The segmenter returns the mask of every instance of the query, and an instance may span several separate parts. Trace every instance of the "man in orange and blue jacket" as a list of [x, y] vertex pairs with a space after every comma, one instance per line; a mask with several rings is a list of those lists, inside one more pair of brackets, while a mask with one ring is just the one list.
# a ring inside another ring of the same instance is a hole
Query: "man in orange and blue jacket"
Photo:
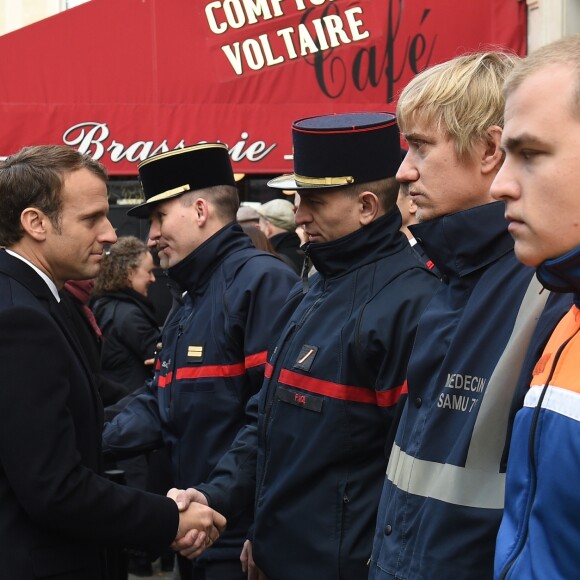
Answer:
[[537, 50], [514, 69], [505, 84], [505, 128], [501, 143], [506, 155], [505, 162], [492, 187], [492, 196], [505, 202], [509, 230], [515, 241], [515, 252], [520, 262], [537, 268], [537, 277], [544, 287], [555, 292], [573, 292], [575, 302], [553, 332], [534, 370], [533, 377], [522, 408], [516, 416], [507, 470], [505, 509], [497, 540], [495, 560], [495, 577], [503, 579], [538, 578], [562, 579], [578, 578], [580, 566], [580, 520], [580, 496], [576, 488], [580, 473], [580, 300], [580, 197], [577, 183], [578, 151], [580, 147], [580, 101], [577, 88], [580, 81], [580, 36], [560, 40]]

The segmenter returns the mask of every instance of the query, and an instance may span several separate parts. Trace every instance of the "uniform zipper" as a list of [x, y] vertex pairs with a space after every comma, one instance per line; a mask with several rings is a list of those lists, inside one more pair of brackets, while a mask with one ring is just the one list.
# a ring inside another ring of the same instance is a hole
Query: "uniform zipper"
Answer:
[[172, 408], [174, 396], [174, 391], [173, 387], [175, 382], [178, 368], [177, 361], [177, 355], [179, 344], [180, 339], [184, 333], [184, 331], [188, 326], [194, 313], [193, 306], [192, 304], [192, 310], [184, 322], [180, 322], [178, 326], [174, 349], [173, 354], [173, 365], [172, 376], [171, 381], [169, 385], [169, 415], [171, 415]]
[[[279, 376], [279, 368], [276, 375], [272, 374], [268, 384], [268, 389], [263, 429], [262, 434], [264, 442], [264, 465], [259, 484], [256, 489], [256, 506], [258, 500], [260, 491], [263, 485], [265, 477], [269, 453], [269, 445], [268, 432], [272, 417], [272, 411], [276, 389], [270, 386], [276, 384]], [[296, 331], [302, 327], [308, 319], [310, 315], [320, 302], [325, 296], [327, 288], [327, 283], [325, 279], [321, 294], [313, 303], [304, 314], [299, 322], [291, 327], [284, 337], [281, 350], [277, 353], [278, 347], [275, 348], [271, 363], [274, 368], [278, 359], [284, 361], [284, 356], [291, 345], [292, 338]]]

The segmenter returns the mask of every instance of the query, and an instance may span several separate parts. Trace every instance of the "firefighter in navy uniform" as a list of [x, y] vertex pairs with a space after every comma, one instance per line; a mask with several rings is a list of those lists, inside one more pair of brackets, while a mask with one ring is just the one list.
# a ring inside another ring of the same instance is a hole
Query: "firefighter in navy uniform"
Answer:
[[[149, 245], [157, 248], [161, 265], [186, 292], [182, 306], [171, 315], [165, 325], [154, 379], [149, 388], [143, 388], [104, 429], [104, 449], [117, 456], [150, 450], [166, 445], [170, 453], [174, 484], [181, 487], [204, 481], [246, 421], [245, 404], [262, 383], [268, 347], [274, 339], [271, 323], [297, 279], [291, 269], [275, 256], [255, 249], [235, 219], [239, 201], [227, 148], [221, 144], [206, 143], [154, 156], [140, 164], [139, 173], [147, 201], [128, 212], [151, 222]], [[226, 580], [242, 578], [238, 556], [253, 514], [250, 507], [216, 544], [192, 564], [181, 559], [180, 568], [183, 579]]]
[[268, 185], [301, 194], [295, 222], [304, 227], [309, 240], [304, 250], [318, 271], [293, 291], [280, 317], [287, 321], [275, 348], [269, 354], [266, 377], [258, 399], [258, 424], [244, 428], [207, 483], [186, 492], [193, 499], [222, 507], [227, 517], [235, 517], [244, 504], [256, 497], [255, 520], [252, 538], [246, 542], [241, 559], [256, 575], [274, 580], [366, 580], [376, 513], [388, 458], [385, 447], [395, 405], [405, 391], [404, 378], [418, 320], [440, 280], [418, 261], [401, 230], [401, 216], [396, 204], [398, 185], [394, 177], [400, 162], [399, 133], [395, 117], [387, 113], [353, 113], [301, 119], [293, 124], [294, 174], [273, 179]]

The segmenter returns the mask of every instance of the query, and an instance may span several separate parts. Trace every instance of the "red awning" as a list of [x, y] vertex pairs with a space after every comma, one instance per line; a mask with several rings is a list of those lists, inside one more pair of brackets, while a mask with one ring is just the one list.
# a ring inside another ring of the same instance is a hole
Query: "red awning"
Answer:
[[204, 141], [227, 142], [236, 172], [253, 173], [278, 173], [291, 170], [290, 126], [293, 119], [319, 114], [360, 110], [393, 110], [396, 96], [416, 71], [461, 53], [492, 45], [505, 47], [524, 55], [526, 44], [526, 5], [518, 0], [412, 0], [252, 0], [94, 0], [0, 38], [0, 156], [6, 156], [29, 144], [65, 143], [87, 152], [104, 163], [112, 175], [136, 175], [136, 163], [155, 152]]

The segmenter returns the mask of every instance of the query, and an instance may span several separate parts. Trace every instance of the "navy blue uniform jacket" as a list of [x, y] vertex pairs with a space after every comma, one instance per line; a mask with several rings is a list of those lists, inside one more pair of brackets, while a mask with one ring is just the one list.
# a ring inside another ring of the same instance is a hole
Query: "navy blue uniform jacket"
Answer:
[[[493, 550], [504, 503], [505, 459], [513, 411], [521, 406], [523, 397], [518, 384], [529, 385], [532, 368], [548, 335], [545, 331], [568, 309], [570, 301], [551, 301], [534, 276], [534, 270], [517, 262], [504, 216], [505, 208], [501, 201], [433, 219], [410, 227], [443, 276], [443, 282], [420, 320], [407, 374], [408, 399], [398, 427], [388, 467], [379, 510], [369, 576], [373, 580], [425, 580], [445, 578], [456, 580], [487, 580], [493, 576]], [[536, 356], [526, 360], [526, 350]]]
[[[303, 297], [301, 287], [289, 301], [284, 315], [287, 323], [270, 357], [259, 403], [256, 503], [253, 556], [266, 576], [277, 580], [364, 580], [367, 576], [376, 513], [387, 462], [385, 446], [395, 404], [405, 389], [404, 378], [418, 320], [440, 281], [423, 266], [399, 229], [402, 221], [397, 208], [369, 225], [335, 241], [311, 245], [308, 250], [318, 273], [310, 279], [311, 287]], [[209, 496], [211, 505], [221, 506], [227, 514], [236, 512], [236, 503], [248, 498], [244, 483], [251, 488], [249, 448], [252, 435], [247, 428], [233, 446], [228, 466], [225, 461], [210, 484], [199, 488]], [[226, 470], [237, 473], [235, 487], [226, 481]]]
[[[181, 488], [195, 486], [206, 479], [214, 466], [227, 450], [238, 431], [248, 420], [245, 410], [248, 399], [258, 391], [262, 383], [268, 346], [272, 343], [273, 321], [297, 279], [296, 273], [274, 255], [256, 250], [238, 224], [228, 224], [178, 264], [169, 269], [169, 275], [186, 290], [183, 306], [170, 317], [163, 330], [163, 347], [157, 362], [156, 376], [151, 388], [138, 393], [107, 426], [104, 435], [105, 448], [118, 454], [126, 450], [147, 450], [166, 444], [171, 457], [174, 484]], [[204, 553], [203, 559], [238, 559], [252, 513], [249, 507], [239, 522], [228, 521], [228, 528], [215, 545]]]

